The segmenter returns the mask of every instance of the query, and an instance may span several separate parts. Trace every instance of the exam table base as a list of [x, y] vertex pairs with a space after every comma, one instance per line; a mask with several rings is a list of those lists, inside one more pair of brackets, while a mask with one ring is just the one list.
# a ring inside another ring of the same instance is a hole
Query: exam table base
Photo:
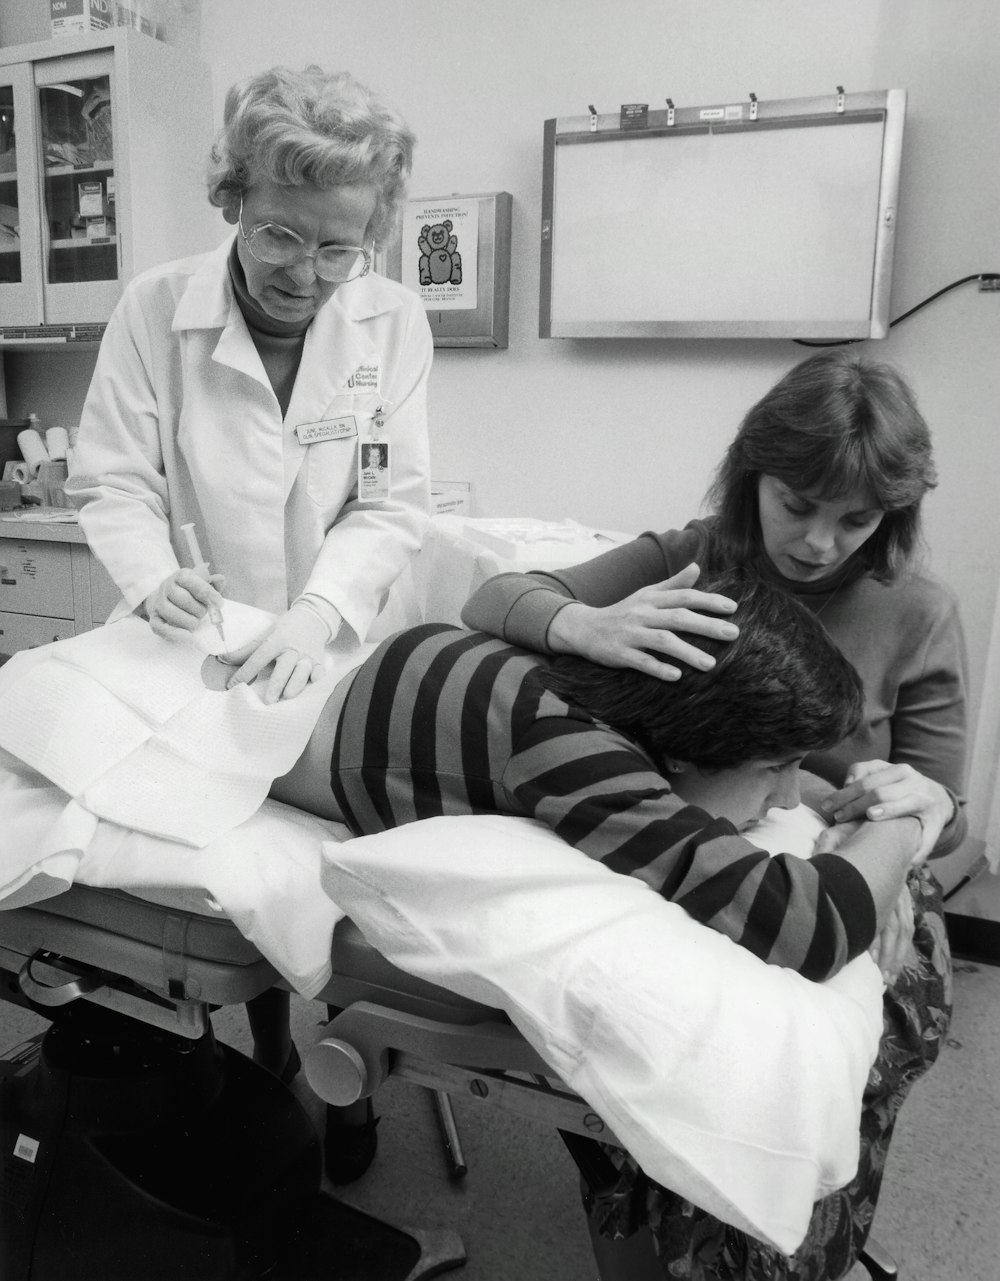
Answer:
[[320, 1192], [320, 1144], [308, 1115], [278, 1079], [214, 1038], [210, 1028], [198, 1041], [177, 1037], [83, 1002], [60, 1013], [50, 1030], [15, 1050], [0, 1079], [0, 1137], [4, 1158], [0, 1196], [0, 1275], [7, 1281], [93, 1281], [93, 1277], [127, 1277], [132, 1281], [175, 1281], [180, 1276], [208, 1281], [249, 1281], [267, 1275], [269, 1281], [419, 1281], [465, 1262], [461, 1241], [452, 1233], [409, 1233], [374, 1219]]

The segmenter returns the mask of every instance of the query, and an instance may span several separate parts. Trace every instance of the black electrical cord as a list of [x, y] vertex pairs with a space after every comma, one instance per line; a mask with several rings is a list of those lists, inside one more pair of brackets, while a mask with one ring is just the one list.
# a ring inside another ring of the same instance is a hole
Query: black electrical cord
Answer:
[[[947, 285], [905, 312], [890, 322], [889, 328], [896, 326], [948, 292], [962, 285], [975, 281], [983, 282], [1000, 280], [1000, 273], [994, 272], [983, 272], [962, 278]], [[792, 339], [796, 344], [812, 347], [832, 347], [842, 345], [850, 345], [866, 340], [862, 339], [852, 339], [825, 341], [817, 341]]]

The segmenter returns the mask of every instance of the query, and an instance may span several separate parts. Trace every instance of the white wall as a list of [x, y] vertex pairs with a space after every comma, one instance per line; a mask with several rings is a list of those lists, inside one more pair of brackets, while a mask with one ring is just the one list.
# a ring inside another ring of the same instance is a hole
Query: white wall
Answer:
[[[658, 108], [668, 94], [680, 105], [739, 99], [754, 91], [761, 99], [816, 95], [842, 84], [849, 90], [903, 87], [909, 94], [892, 314], [897, 315], [959, 276], [1000, 268], [1000, 167], [996, 165], [1000, 93], [1000, 21], [994, 0], [966, 0], [958, 7], [933, 0], [753, 0], [624, 0], [512, 0], [492, 5], [443, 0], [203, 0], [201, 50], [212, 69], [218, 118], [226, 88], [236, 78], [277, 62], [349, 69], [401, 109], [420, 139], [411, 190], [416, 197], [506, 189], [514, 196], [510, 347], [504, 352], [438, 350], [431, 394], [434, 474], [473, 482], [479, 514], [571, 515], [588, 523], [631, 529], [668, 527], [694, 515], [716, 462], [748, 405], [807, 350], [785, 341], [540, 341], [537, 331], [541, 142], [544, 119], [643, 100]], [[935, 436], [941, 483], [926, 505], [934, 566], [953, 582], [962, 598], [976, 683], [980, 681], [1000, 571], [996, 490], [1000, 467], [1000, 293], [980, 294], [972, 284], [946, 296], [869, 348], [900, 366], [912, 381]], [[25, 411], [26, 376], [12, 377], [8, 359], [10, 412]], [[35, 357], [29, 383], [40, 369], [52, 380], [53, 358]], [[636, 456], [650, 461], [640, 472], [629, 464]]]

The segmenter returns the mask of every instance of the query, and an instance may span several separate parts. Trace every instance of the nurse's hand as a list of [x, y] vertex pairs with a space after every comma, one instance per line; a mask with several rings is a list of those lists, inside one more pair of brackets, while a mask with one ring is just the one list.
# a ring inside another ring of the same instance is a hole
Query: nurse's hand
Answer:
[[822, 804], [822, 813], [836, 823], [861, 817], [876, 821], [905, 816], [915, 817], [921, 823], [922, 836], [916, 862], [922, 862], [936, 846], [943, 830], [955, 815], [955, 805], [949, 792], [940, 784], [922, 774], [909, 765], [874, 760], [856, 763], [850, 767], [843, 787], [831, 794]]
[[329, 625], [307, 606], [294, 605], [261, 636], [237, 649], [220, 656], [223, 661], [238, 668], [229, 680], [227, 688], [252, 681], [273, 663], [273, 669], [260, 696], [265, 704], [273, 704], [280, 698], [289, 699], [298, 695], [323, 673], [325, 647], [331, 638]]
[[143, 603], [151, 627], [156, 634], [168, 638], [178, 630], [193, 631], [198, 627], [211, 606], [221, 607], [223, 599], [220, 593], [226, 583], [222, 575], [210, 575], [208, 581], [191, 569], [183, 568], [171, 573]]
[[640, 590], [612, 605], [597, 608], [574, 601], [559, 609], [550, 624], [546, 640], [554, 653], [574, 653], [604, 666], [633, 668], [666, 680], [678, 680], [682, 671], [658, 655], [703, 671], [713, 667], [716, 659], [674, 633], [689, 633], [729, 641], [740, 634], [735, 624], [713, 615], [732, 614], [737, 606], [730, 598], [693, 589], [701, 569], [694, 562], [667, 580]]

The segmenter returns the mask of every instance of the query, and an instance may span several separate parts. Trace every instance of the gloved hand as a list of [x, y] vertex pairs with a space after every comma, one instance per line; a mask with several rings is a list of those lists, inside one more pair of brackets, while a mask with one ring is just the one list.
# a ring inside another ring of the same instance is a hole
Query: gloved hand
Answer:
[[225, 585], [224, 575], [210, 575], [207, 581], [192, 569], [182, 567], [166, 577], [157, 589], [145, 599], [144, 608], [151, 627], [156, 634], [168, 638], [178, 630], [193, 631], [198, 627], [210, 607], [214, 605], [221, 607], [223, 600], [221, 593]]
[[229, 680], [227, 688], [252, 681], [273, 662], [274, 667], [262, 695], [262, 701], [270, 705], [282, 698], [290, 699], [301, 693], [311, 681], [315, 681], [323, 672], [325, 647], [331, 638], [330, 627], [320, 616], [307, 606], [299, 603], [294, 605], [261, 636], [235, 650], [220, 656], [223, 661], [238, 668]]

